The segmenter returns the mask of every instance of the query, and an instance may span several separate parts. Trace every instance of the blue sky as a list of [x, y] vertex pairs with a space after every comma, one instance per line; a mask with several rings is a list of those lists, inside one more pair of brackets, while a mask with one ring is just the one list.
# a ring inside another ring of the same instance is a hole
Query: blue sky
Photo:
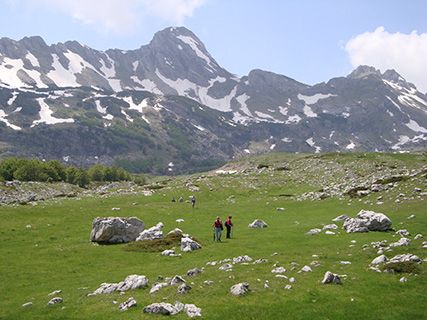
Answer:
[[184, 25], [193, 31], [204, 43], [208, 50], [221, 66], [238, 75], [245, 75], [252, 69], [259, 68], [286, 75], [302, 82], [312, 84], [347, 74], [359, 63], [371, 64], [383, 71], [388, 68], [394, 68], [410, 81], [415, 83], [423, 92], [427, 92], [427, 8], [427, 0], [402, 1], [398, 0], [340, 0], [263, 0], [49, 0], [0, 0], [0, 37], [7, 37], [18, 40], [25, 36], [40, 35], [49, 43], [64, 42], [68, 40], [76, 40], [96, 49], [104, 50], [110, 48], [133, 49], [148, 43], [155, 32], [171, 25]]

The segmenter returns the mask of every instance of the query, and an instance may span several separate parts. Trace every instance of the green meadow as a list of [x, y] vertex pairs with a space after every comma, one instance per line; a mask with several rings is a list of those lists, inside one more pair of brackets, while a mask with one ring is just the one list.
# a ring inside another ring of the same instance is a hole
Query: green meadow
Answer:
[[[401, 171], [417, 170], [427, 165], [425, 154], [403, 155], [379, 154], [332, 154], [324, 156], [273, 154], [266, 156], [245, 159], [228, 165], [228, 169], [236, 169], [238, 173], [226, 174], [204, 173], [168, 178], [157, 177], [151, 181], [158, 185], [151, 197], [140, 194], [100, 196], [49, 200], [36, 205], [0, 206], [0, 319], [157, 319], [165, 317], [143, 313], [143, 307], [154, 302], [181, 302], [194, 304], [202, 309], [204, 319], [427, 319], [427, 283], [425, 261], [419, 274], [378, 273], [368, 269], [368, 265], [378, 254], [374, 248], [363, 249], [363, 245], [382, 240], [395, 243], [400, 237], [393, 232], [345, 233], [340, 221], [334, 235], [320, 234], [311, 236], [304, 234], [312, 228], [321, 228], [338, 215], [345, 214], [353, 217], [362, 209], [384, 213], [392, 220], [394, 230], [408, 229], [412, 243], [385, 253], [389, 258], [401, 253], [411, 253], [426, 259], [426, 249], [422, 249], [422, 242], [427, 240], [427, 197], [414, 190], [419, 188], [426, 192], [427, 171], [398, 182], [390, 190], [372, 193], [363, 198], [329, 197], [323, 200], [297, 200], [299, 195], [324, 188], [326, 183], [342, 183], [348, 173], [363, 179], [386, 169]], [[160, 256], [160, 252], [138, 252], [125, 250], [126, 245], [97, 245], [89, 241], [93, 218], [102, 216], [134, 216], [142, 219], [148, 228], [163, 221], [165, 233], [178, 227], [201, 242], [202, 249], [174, 257]], [[146, 275], [150, 285], [144, 289], [88, 297], [102, 282], [118, 282], [132, 274]], [[149, 295], [150, 286], [162, 277], [170, 277], [181, 274], [192, 288], [187, 295], [179, 295], [174, 286], [167, 287]], [[225, 239], [220, 243], [214, 242], [212, 224], [218, 214], [223, 220], [232, 214], [234, 224], [232, 239]], [[248, 254], [254, 260], [264, 258], [269, 262], [258, 264], [235, 264], [231, 272], [219, 271], [219, 265], [209, 267], [206, 262], [235, 257]], [[246, 296], [235, 297], [229, 293], [230, 287], [238, 282], [248, 282], [251, 290]], [[342, 285], [322, 285], [321, 281], [326, 270], [341, 275]], [[283, 288], [290, 282], [270, 272], [276, 266], [283, 266], [287, 277], [296, 277], [291, 290]], [[63, 303], [47, 307], [48, 294], [55, 290], [62, 290]], [[137, 306], [122, 313], [117, 306], [130, 297], [136, 298]], [[247, 225], [257, 218], [264, 220], [269, 226], [264, 229], [250, 229]], [[172, 197], [188, 199], [193, 193], [197, 199], [195, 209], [187, 202], [171, 202]], [[204, 273], [192, 278], [185, 275], [188, 269], [204, 267]], [[297, 272], [314, 261], [321, 263], [310, 272]], [[200, 189], [197, 193], [189, 191], [188, 182]], [[170, 316], [175, 319], [188, 319], [185, 314]], [[409, 279], [405, 284], [398, 281], [403, 275]], [[414, 240], [414, 235], [424, 234], [424, 239]], [[28, 308], [21, 305], [30, 301], [34, 304]], [[207, 280], [213, 280], [212, 286], [203, 283]], [[181, 224], [175, 219], [185, 219]], [[347, 260], [352, 264], [340, 264]], [[406, 219], [413, 214], [415, 219]]]

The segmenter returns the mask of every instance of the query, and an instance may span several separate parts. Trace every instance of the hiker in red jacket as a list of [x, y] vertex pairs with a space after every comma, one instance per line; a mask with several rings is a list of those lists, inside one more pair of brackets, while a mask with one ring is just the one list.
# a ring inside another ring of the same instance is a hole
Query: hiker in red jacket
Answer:
[[231, 229], [233, 225], [232, 220], [231, 221], [232, 217], [233, 216], [228, 216], [227, 221], [226, 219], [225, 226], [227, 230], [226, 237], [228, 239], [232, 238], [231, 237]]
[[216, 238], [216, 241], [221, 242], [221, 238], [223, 227], [222, 221], [221, 220], [219, 216], [218, 216], [214, 222], [213, 226], [214, 228], [215, 234], [214, 241]]

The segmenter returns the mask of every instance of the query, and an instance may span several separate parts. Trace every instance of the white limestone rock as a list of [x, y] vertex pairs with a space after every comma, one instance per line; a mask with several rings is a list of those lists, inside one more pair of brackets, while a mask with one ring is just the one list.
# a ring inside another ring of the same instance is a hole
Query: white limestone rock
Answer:
[[378, 265], [383, 264], [388, 261], [387, 257], [383, 254], [379, 256], [372, 260], [373, 261], [369, 264], [372, 265]]
[[268, 227], [267, 223], [260, 219], [255, 219], [253, 222], [248, 225], [248, 227], [253, 228], [264, 228]]
[[150, 228], [146, 230], [142, 231], [136, 239], [136, 241], [146, 241], [158, 239], [162, 239], [163, 237], [163, 231], [161, 231], [164, 225], [161, 221], [157, 225]]
[[135, 241], [138, 236], [144, 229], [144, 223], [139, 219], [135, 217], [126, 218], [124, 217], [98, 217], [93, 220], [91, 233], [90, 238], [92, 242], [103, 243], [124, 243], [132, 241]]
[[341, 280], [339, 276], [338, 275], [333, 273], [329, 271], [327, 271], [324, 276], [323, 281], [322, 279], [322, 284], [328, 284], [330, 283], [341, 284]]
[[89, 295], [90, 296], [101, 294], [109, 294], [115, 291], [123, 292], [128, 290], [141, 289], [147, 287], [148, 283], [148, 279], [143, 275], [130, 275], [122, 281], [118, 283], [102, 283], [99, 288]]
[[124, 302], [119, 305], [119, 310], [121, 311], [125, 311], [132, 307], [135, 307], [137, 304], [136, 300], [132, 297], [130, 297]]
[[185, 237], [181, 238], [181, 250], [184, 252], [190, 252], [196, 250], [201, 249], [201, 245], [195, 241], [188, 237]]
[[51, 299], [47, 304], [48, 306], [53, 305], [60, 303], [64, 302], [62, 301], [64, 300], [60, 297], [55, 297]]
[[249, 284], [246, 282], [242, 282], [244, 283], [240, 283], [233, 285], [230, 289], [230, 293], [235, 296], [241, 296], [247, 294], [249, 290]]

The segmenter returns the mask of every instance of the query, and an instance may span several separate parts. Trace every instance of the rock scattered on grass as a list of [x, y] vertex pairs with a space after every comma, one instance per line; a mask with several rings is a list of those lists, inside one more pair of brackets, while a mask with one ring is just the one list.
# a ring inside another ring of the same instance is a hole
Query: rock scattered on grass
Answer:
[[201, 314], [201, 308], [199, 308], [193, 304], [184, 304], [177, 301], [174, 305], [167, 303], [163, 302], [159, 303], [154, 303], [144, 307], [143, 312], [146, 313], [156, 314], [169, 315], [174, 315], [184, 311], [190, 318], [203, 316]]
[[240, 256], [232, 258], [232, 263], [235, 264], [250, 262], [254, 261], [253, 260], [250, 256], [246, 255], [242, 255], [244, 256]]
[[285, 288], [287, 290], [291, 290], [292, 288], [292, 286], [290, 285], [285, 285], [284, 289]]
[[188, 237], [185, 237], [181, 238], [181, 250], [185, 252], [188, 252], [200, 249], [201, 247], [201, 245], [195, 241]]
[[176, 285], [187, 282], [181, 277], [182, 276], [176, 275], [171, 279], [170, 284], [171, 285]]
[[423, 235], [421, 234], [417, 234], [416, 236], [415, 234], [414, 240], [418, 240], [423, 238]]
[[22, 307], [27, 308], [25, 307], [29, 307], [33, 305], [33, 302], [29, 301], [31, 302], [27, 302], [23, 304], [22, 303]]
[[185, 294], [189, 292], [192, 288], [192, 287], [185, 283], [182, 283], [177, 289], [177, 293], [180, 294]]
[[401, 229], [397, 231], [396, 230], [396, 234], [400, 235], [402, 237], [406, 237], [410, 235], [409, 231], [405, 229]]
[[203, 270], [198, 268], [194, 268], [189, 270], [188, 269], [187, 274], [188, 276], [193, 277], [198, 275], [203, 272]]
[[409, 280], [405, 277], [403, 277], [398, 280], [402, 283], [405, 283]]
[[268, 227], [267, 223], [260, 219], [255, 219], [253, 222], [248, 225], [248, 227], [253, 228], [264, 228]]
[[330, 283], [341, 284], [341, 280], [339, 276], [339, 275], [333, 273], [329, 271], [327, 271], [324, 276], [323, 281], [322, 279], [322, 284], [328, 284]]
[[249, 284], [246, 282], [242, 282], [244, 283], [240, 283], [233, 285], [230, 289], [230, 293], [235, 296], [241, 296], [247, 294], [249, 290]]
[[166, 282], [165, 282], [161, 282], [159, 283], [155, 283], [152, 287], [149, 292], [151, 294], [155, 293], [161, 289], [165, 287], [167, 287], [171, 284]]
[[64, 302], [62, 301], [64, 300], [60, 297], [55, 297], [51, 299], [47, 304], [48, 306], [53, 305], [60, 303]]
[[389, 246], [391, 247], [395, 247], [406, 246], [410, 245], [410, 239], [403, 237], [401, 238], [396, 242], [390, 244]]
[[119, 305], [119, 310], [121, 311], [125, 311], [132, 307], [136, 306], [137, 304], [136, 300], [132, 297], [130, 297], [124, 302]]
[[379, 256], [372, 260], [371, 265], [378, 265], [383, 264], [388, 261], [387, 257], [383, 254]]
[[422, 260], [417, 256], [413, 254], [407, 253], [406, 254], [402, 254], [394, 256], [394, 257], [387, 261], [384, 265], [384, 269], [389, 272], [408, 273], [412, 273], [417, 272], [417, 266], [422, 263]]
[[148, 284], [148, 279], [143, 275], [129, 275], [122, 281], [118, 283], [102, 283], [99, 288], [92, 293], [88, 294], [88, 296], [93, 296], [99, 294], [109, 294], [115, 291], [123, 292], [128, 290], [139, 289], [145, 288]]
[[52, 296], [57, 295], [60, 293], [62, 293], [62, 290], [56, 290], [48, 294], [48, 296]]
[[377, 213], [373, 211], [362, 210], [357, 214], [356, 218], [350, 218], [344, 221], [343, 228], [349, 233], [359, 232], [380, 231], [386, 231], [391, 229], [392, 222], [385, 214], [381, 213]]
[[318, 234], [322, 232], [322, 230], [318, 228], [315, 228], [310, 230], [305, 234], [308, 235], [314, 235]]
[[330, 224], [323, 226], [323, 228], [321, 229], [326, 230], [334, 230], [338, 229], [338, 226], [335, 224]]
[[351, 218], [347, 215], [344, 214], [340, 215], [333, 219], [332, 221], [337, 222], [341, 221], [345, 221], [346, 219]]
[[305, 265], [301, 270], [303, 272], [312, 272], [312, 270], [310, 266]]
[[286, 269], [282, 267], [278, 267], [276, 268], [271, 271], [272, 273], [276, 273], [278, 274], [286, 272]]
[[141, 232], [135, 241], [146, 241], [158, 239], [162, 239], [163, 237], [163, 231], [160, 230], [164, 227], [164, 224], [161, 222], [160, 221], [157, 225], [150, 228]]

